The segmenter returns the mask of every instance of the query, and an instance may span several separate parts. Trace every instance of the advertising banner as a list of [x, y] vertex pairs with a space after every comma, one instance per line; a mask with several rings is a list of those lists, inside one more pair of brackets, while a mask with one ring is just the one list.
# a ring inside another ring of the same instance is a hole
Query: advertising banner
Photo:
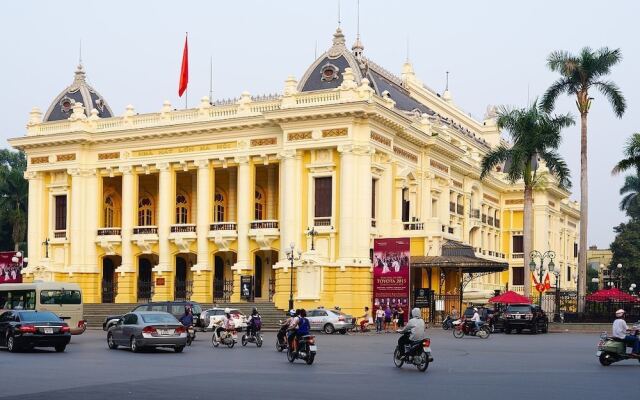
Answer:
[[410, 242], [409, 238], [390, 238], [386, 239], [374, 239], [373, 268], [373, 316], [380, 307], [384, 309], [389, 307], [393, 315], [396, 310], [403, 309], [402, 319], [406, 323], [410, 317], [409, 301], [410, 297], [410, 271], [409, 267], [410, 259]]
[[0, 283], [21, 283], [22, 281], [20, 262], [16, 263], [13, 262], [12, 259], [16, 254], [16, 252], [0, 252]]

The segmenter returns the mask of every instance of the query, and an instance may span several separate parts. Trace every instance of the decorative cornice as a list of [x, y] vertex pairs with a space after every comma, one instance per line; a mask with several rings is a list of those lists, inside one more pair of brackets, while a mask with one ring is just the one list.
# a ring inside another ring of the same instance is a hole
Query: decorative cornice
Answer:
[[310, 131], [305, 131], [301, 132], [294, 132], [288, 133], [287, 138], [288, 141], [290, 141], [307, 140], [312, 139], [312, 132]]
[[524, 204], [524, 199], [507, 199], [505, 202], [506, 205], [515, 205]]
[[346, 128], [339, 128], [335, 129], [331, 129], [323, 130], [322, 132], [322, 136], [323, 138], [334, 137], [338, 137], [347, 136], [348, 134], [348, 129]]
[[76, 154], [74, 153], [69, 153], [65, 154], [62, 154], [56, 155], [56, 161], [60, 162], [65, 161], [72, 161], [76, 160]]
[[411, 152], [405, 149], [398, 146], [393, 146], [393, 152], [401, 157], [402, 157], [417, 164], [418, 161], [418, 156]]
[[499, 204], [499, 199], [488, 194], [484, 193], [483, 192], [483, 197], [484, 199], [492, 202], [496, 204]]
[[253, 147], [267, 146], [272, 145], [276, 145], [277, 143], [277, 137], [268, 137], [270, 138], [265, 138], [251, 139], [250, 142], [250, 146]]
[[370, 134], [370, 138], [374, 141], [391, 148], [392, 140], [383, 135], [372, 131]]
[[33, 165], [41, 164], [45, 164], [49, 163], [49, 156], [39, 156], [35, 157], [31, 157], [30, 162]]
[[430, 161], [430, 166], [436, 169], [447, 174], [449, 173], [449, 167], [446, 165], [436, 160], [432, 159]]
[[108, 152], [106, 153], [98, 153], [98, 160], [108, 160], [119, 159], [120, 157], [120, 152]]

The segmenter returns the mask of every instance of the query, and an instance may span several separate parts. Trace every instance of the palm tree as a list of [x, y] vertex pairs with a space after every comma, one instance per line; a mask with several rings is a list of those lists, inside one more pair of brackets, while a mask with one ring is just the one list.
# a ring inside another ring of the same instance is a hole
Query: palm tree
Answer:
[[15, 251], [19, 250], [19, 245], [24, 242], [25, 238], [27, 223], [28, 182], [24, 179], [23, 175], [26, 167], [26, 159], [24, 153], [20, 152], [14, 152], [4, 149], [0, 151], [0, 218], [8, 222], [12, 229], [11, 236]]
[[[497, 166], [505, 164], [505, 172], [509, 181], [513, 183], [522, 181], [524, 185], [524, 250], [525, 258], [524, 269], [528, 266], [527, 260], [533, 248], [533, 191], [535, 186], [544, 184], [546, 173], [539, 169], [539, 160], [543, 161], [550, 175], [554, 176], [561, 187], [570, 187], [570, 172], [565, 162], [556, 151], [561, 141], [561, 129], [573, 125], [574, 121], [570, 115], [551, 116], [538, 107], [537, 101], [527, 108], [519, 109], [500, 108], [498, 112], [497, 124], [499, 128], [507, 130], [512, 142], [511, 147], [500, 144], [484, 156], [481, 166], [481, 180], [490, 174]], [[524, 292], [526, 297], [531, 297], [531, 275], [525, 271]]]
[[548, 66], [551, 70], [559, 73], [561, 77], [551, 85], [543, 97], [541, 104], [544, 110], [550, 113], [553, 109], [556, 100], [563, 92], [576, 97], [576, 104], [580, 114], [581, 128], [581, 177], [580, 181], [581, 195], [580, 226], [580, 239], [578, 263], [578, 311], [582, 312], [584, 308], [584, 296], [586, 292], [586, 265], [588, 214], [588, 184], [587, 161], [587, 118], [593, 99], [590, 95], [590, 89], [595, 89], [605, 96], [612, 106], [616, 116], [621, 117], [626, 109], [626, 101], [621, 91], [615, 83], [606, 79], [612, 67], [622, 60], [621, 50], [604, 47], [594, 51], [588, 47], [584, 47], [577, 56], [564, 51], [551, 52], [547, 60]]
[[612, 171], [612, 175], [616, 175], [629, 169], [635, 167], [637, 171], [640, 171], [640, 133], [634, 133], [628, 140], [624, 150], [624, 154], [625, 158], [618, 162]]
[[625, 181], [623, 185], [620, 190], [620, 195], [624, 195], [624, 196], [620, 203], [620, 210], [625, 211], [629, 214], [634, 208], [638, 208], [640, 205], [640, 171], [638, 171], [636, 175], [629, 175], [625, 177]]

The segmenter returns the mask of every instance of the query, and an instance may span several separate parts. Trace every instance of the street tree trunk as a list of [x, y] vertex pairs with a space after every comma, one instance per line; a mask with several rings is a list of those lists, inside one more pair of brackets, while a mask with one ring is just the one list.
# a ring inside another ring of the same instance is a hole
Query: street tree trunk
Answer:
[[524, 223], [523, 248], [524, 253], [523, 257], [524, 277], [524, 296], [531, 298], [531, 273], [529, 269], [530, 254], [533, 249], [533, 188], [530, 186], [525, 186], [524, 191], [524, 206], [523, 225]]
[[583, 312], [585, 304], [584, 296], [586, 295], [586, 277], [587, 273], [586, 256], [588, 244], [587, 236], [588, 220], [588, 177], [587, 144], [587, 112], [582, 111], [581, 114], [581, 168], [580, 187], [581, 191], [580, 204], [580, 232], [578, 262], [578, 279], [577, 283], [578, 301], [578, 312]]

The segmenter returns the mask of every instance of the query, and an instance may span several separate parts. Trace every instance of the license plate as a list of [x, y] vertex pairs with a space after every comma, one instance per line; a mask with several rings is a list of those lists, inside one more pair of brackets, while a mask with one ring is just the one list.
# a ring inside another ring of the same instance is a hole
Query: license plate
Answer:
[[602, 351], [597, 351], [596, 354], [597, 358], [598, 357], [602, 354]]
[[317, 351], [317, 346], [315, 345], [311, 345], [310, 347], [309, 345], [309, 350], [312, 351]]
[[174, 330], [165, 329], [162, 329], [158, 330], [158, 333], [163, 336], [173, 335], [174, 334]]
[[44, 333], [47, 334], [53, 334], [53, 328], [44, 328]]

